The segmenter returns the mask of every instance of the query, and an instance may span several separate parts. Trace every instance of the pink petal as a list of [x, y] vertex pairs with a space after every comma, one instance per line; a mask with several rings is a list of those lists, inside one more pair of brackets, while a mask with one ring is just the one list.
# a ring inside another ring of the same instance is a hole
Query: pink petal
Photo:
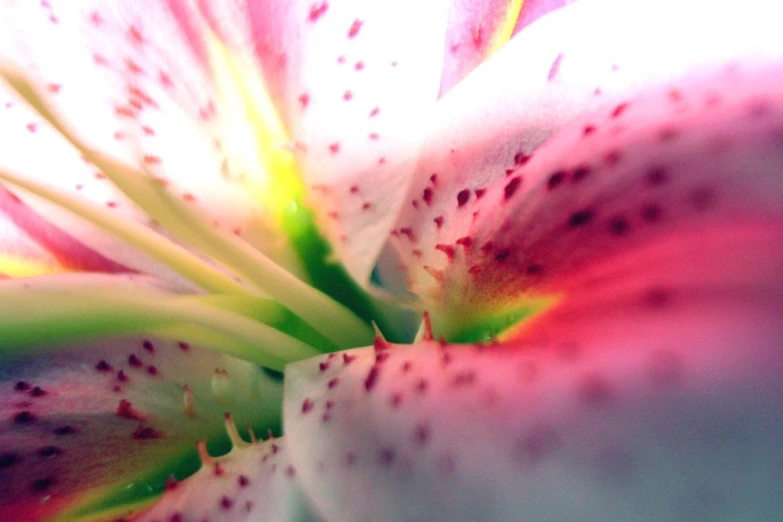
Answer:
[[[485, 186], [482, 179], [461, 177], [466, 196], [463, 202], [459, 194], [448, 202], [435, 190], [433, 198], [441, 210], [442, 225], [411, 213], [407, 227], [413, 240], [400, 234], [396, 243], [410, 260], [413, 282], [432, 308], [451, 318], [499, 310], [531, 295], [557, 295], [567, 290], [570, 274], [583, 273], [592, 264], [640, 248], [718, 228], [781, 220], [781, 183], [780, 129], [783, 125], [783, 100], [779, 89], [780, 67], [759, 69], [749, 66], [680, 82], [607, 107], [572, 125], [499, 181]], [[420, 203], [418, 213], [426, 216], [432, 210]]]
[[[361, 283], [367, 282], [375, 260], [402, 202], [411, 175], [430, 110], [438, 95], [449, 6], [445, 0], [424, 3], [413, 0], [390, 2], [338, 1], [252, 1], [213, 6], [203, 2], [210, 18], [218, 27], [227, 20], [230, 28], [245, 20], [251, 21], [247, 33], [252, 40], [270, 90], [289, 129], [309, 191], [309, 202], [315, 211], [318, 224], [353, 277]], [[224, 38], [246, 48], [245, 35], [223, 29]]]
[[[205, 26], [192, 8], [177, 0], [172, 0], [149, 7], [134, 3], [93, 1], [70, 4], [12, 2], [1, 9], [5, 32], [10, 42], [6, 52], [34, 78], [70, 129], [95, 148], [145, 168], [165, 183], [171, 192], [210, 216], [215, 225], [233, 233], [246, 234], [251, 242], [259, 241], [259, 209], [238, 172], [227, 172], [221, 115], [216, 113], [216, 95], [201, 40]], [[125, 217], [156, 227], [131, 201], [113, 187], [112, 183], [92, 165], [84, 162], [48, 125], [2, 87], [0, 135], [8, 146], [3, 149], [2, 166], [47, 182], [104, 205]], [[163, 275], [165, 270], [114, 240], [64, 213], [45, 210], [60, 222], [65, 219], [70, 233], [106, 256], [139, 269]]]
[[645, 520], [773, 520], [783, 508], [778, 486], [783, 478], [783, 357], [781, 353], [783, 290], [783, 231], [780, 226], [754, 225], [730, 229], [725, 227], [633, 253], [590, 272], [562, 303], [507, 343], [475, 346], [440, 345], [429, 341], [415, 346], [379, 345], [290, 365], [286, 377], [284, 425], [293, 460], [304, 487], [327, 518], [345, 520]]
[[[0, 264], [0, 270], [10, 276], [20, 276], [63, 271], [94, 271], [114, 273], [129, 271], [124, 267], [110, 260], [85, 246], [34, 211], [9, 190], [0, 187], [0, 241], [0, 256], [4, 259]], [[19, 273], [15, 274], [4, 267], [6, 263], [18, 264]]]
[[[602, 106], [607, 112], [651, 89], [672, 89], [671, 97], [676, 97], [683, 82], [709, 81], [727, 67], [740, 66], [746, 70], [762, 69], [780, 60], [783, 50], [765, 3], [752, 3], [740, 11], [727, 6], [693, 2], [683, 5], [616, 2], [604, 0], [586, 0], [558, 10], [528, 27], [439, 102], [435, 126], [424, 150], [402, 214], [394, 229], [392, 241], [400, 252], [416, 291], [424, 294], [434, 281], [420, 269], [425, 264], [439, 271], [447, 263], [447, 254], [433, 249], [438, 243], [454, 247], [455, 241], [470, 234], [474, 203], [491, 183], [502, 184], [507, 172], [528, 160], [531, 152], [558, 130]], [[569, 168], [577, 166], [575, 160], [562, 158]], [[526, 173], [523, 188], [532, 184]], [[768, 81], [772, 90], [775, 82], [771, 74]], [[702, 18], [705, 9], [709, 9], [709, 19]]]
[[225, 437], [223, 413], [231, 412], [240, 427], [250, 422], [256, 430], [274, 426], [279, 413], [280, 385], [257, 366], [185, 343], [148, 337], [125, 337], [97, 341], [40, 356], [4, 356], [0, 371], [0, 487], [0, 511], [7, 520], [38, 520], [59, 511], [85, 504], [94, 509], [101, 498], [118, 496], [122, 490], [140, 482], [146, 485], [142, 497], [162, 488], [166, 473], [181, 465], [182, 459], [195, 453], [195, 441], [208, 438], [212, 446]]
[[517, 22], [521, 6], [523, 13], [528, 3], [536, 4], [535, 0], [526, 0], [522, 2], [516, 0], [453, 0], [449, 20], [449, 25], [446, 37], [446, 52], [441, 83], [441, 94], [445, 94], [485, 59], [490, 56], [508, 41]]
[[174, 485], [154, 507], [134, 520], [140, 522], [178, 520], [219, 520], [225, 522], [260, 520], [271, 522], [282, 522], [294, 520], [305, 522], [323, 520], [313, 512], [300, 488], [296, 470], [291, 464], [285, 439], [273, 439], [236, 448], [229, 454], [206, 462], [199, 472], [182, 483]]

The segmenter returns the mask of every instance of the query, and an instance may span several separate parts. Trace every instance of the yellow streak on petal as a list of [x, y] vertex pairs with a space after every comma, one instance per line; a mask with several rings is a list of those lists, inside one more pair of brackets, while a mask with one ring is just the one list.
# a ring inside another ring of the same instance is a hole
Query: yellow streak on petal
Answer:
[[493, 37], [489, 46], [487, 56], [491, 56], [510, 40], [515, 27], [524, 2], [524, 0], [510, 0], [502, 23], [498, 25], [498, 28]]
[[254, 195], [281, 227], [284, 215], [295, 210], [304, 188], [296, 160], [290, 145], [290, 139], [265, 87], [261, 73], [250, 58], [233, 53], [211, 33], [207, 38], [211, 69], [220, 95], [219, 103], [225, 118], [224, 145], [228, 148], [230, 169], [234, 173], [240, 173]]
[[55, 274], [69, 271], [65, 267], [58, 265], [53, 262], [44, 262], [15, 256], [8, 254], [0, 254], [0, 273], [13, 278], [21, 278]]

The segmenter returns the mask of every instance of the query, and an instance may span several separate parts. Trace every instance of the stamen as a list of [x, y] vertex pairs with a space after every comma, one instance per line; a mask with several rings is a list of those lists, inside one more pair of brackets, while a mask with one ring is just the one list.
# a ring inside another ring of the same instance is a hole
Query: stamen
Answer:
[[296, 313], [325, 335], [342, 347], [366, 345], [372, 337], [369, 328], [349, 310], [321, 292], [311, 287], [278, 265], [247, 243], [232, 234], [227, 234], [213, 227], [209, 221], [167, 191], [156, 179], [88, 147], [64, 126], [22, 73], [7, 66], [0, 65], [0, 75], [44, 118], [67, 140], [89, 160], [94, 164], [124, 193], [163, 226], [184, 239], [203, 249], [206, 254], [234, 269], [236, 273], [261, 290], [266, 292]]
[[201, 461], [202, 467], [208, 466], [214, 462], [214, 460], [209, 454], [207, 448], [207, 441], [208, 440], [204, 439], [197, 442], [196, 445], [199, 457]]
[[108, 210], [77, 197], [72, 196], [58, 190], [0, 169], [0, 179], [16, 185], [81, 217], [134, 246], [208, 291], [223, 293], [248, 294], [248, 290], [230, 277], [171, 241], [140, 224], [120, 217]]
[[187, 417], [191, 418], [195, 416], [195, 404], [194, 393], [192, 389], [188, 385], [184, 385], [183, 390], [184, 408], [184, 412]]
[[226, 431], [231, 441], [234, 448], [241, 448], [249, 446], [247, 442], [243, 440], [238, 431], [232, 417], [231, 413], [225, 413], [224, 415]]
[[314, 348], [277, 330], [241, 315], [137, 285], [119, 284], [124, 280], [95, 281], [92, 275], [73, 274], [66, 276], [50, 276], [34, 285], [19, 281], [7, 281], [0, 290], [0, 353], [51, 349], [58, 346], [67, 346], [68, 342], [115, 335], [156, 331], [165, 334], [173, 327], [186, 324], [191, 337], [185, 339], [200, 344], [203, 339], [206, 347], [280, 371], [288, 362], [310, 357], [321, 353]]
[[215, 369], [211, 381], [211, 389], [214, 400], [219, 403], [225, 403], [230, 400], [232, 393], [232, 385], [229, 373], [223, 369]]

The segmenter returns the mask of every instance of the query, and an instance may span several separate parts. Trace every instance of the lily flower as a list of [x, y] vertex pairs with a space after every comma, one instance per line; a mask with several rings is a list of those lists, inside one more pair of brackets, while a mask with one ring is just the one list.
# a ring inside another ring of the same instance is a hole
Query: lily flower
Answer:
[[760, 0], [733, 6], [699, 0], [632, 3], [616, 0], [303, 1], [28, 2], [8, 0], [0, 4], [0, 184], [0, 513], [8, 520], [250, 521], [255, 520], [775, 520], [783, 511], [783, 352], [783, 47], [774, 6]]

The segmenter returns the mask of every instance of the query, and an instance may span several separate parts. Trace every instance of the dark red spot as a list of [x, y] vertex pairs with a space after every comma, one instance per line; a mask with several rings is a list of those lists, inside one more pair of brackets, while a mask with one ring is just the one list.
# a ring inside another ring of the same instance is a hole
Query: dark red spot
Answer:
[[151, 365], [147, 367], [147, 373], [152, 376], [154, 376], [158, 375], [159, 371], [156, 366], [152, 365]]
[[522, 182], [522, 178], [519, 176], [511, 178], [509, 182], [505, 185], [504, 190], [504, 198], [507, 200], [511, 198], [517, 190]]
[[455, 250], [454, 246], [445, 244], [436, 244], [435, 249], [444, 253], [452, 261], [455, 257]]
[[0, 455], [0, 469], [8, 468], [13, 465], [21, 461], [20, 456], [16, 453], [4, 453]]
[[439, 229], [443, 226], [444, 222], [444, 218], [442, 215], [434, 218], [433, 220], [436, 225], [437, 228]]
[[664, 184], [669, 181], [669, 175], [667, 171], [664, 167], [658, 166], [650, 168], [646, 175], [646, 179], [647, 183], [651, 186], [659, 186]]
[[350, 101], [353, 97], [353, 95], [351, 91], [350, 90], [346, 90], [343, 95], [343, 99], [346, 101]]
[[560, 185], [564, 181], [565, 177], [565, 172], [561, 171], [557, 171], [549, 176], [547, 183], [548, 190], [552, 190]]
[[701, 188], [692, 191], [687, 198], [689, 202], [695, 210], [701, 211], [705, 210], [712, 206], [715, 200], [715, 194], [711, 189], [705, 188]]
[[666, 306], [670, 303], [671, 299], [670, 293], [666, 289], [658, 287], [653, 287], [646, 291], [643, 296], [643, 302], [653, 308], [661, 308]]
[[47, 395], [47, 392], [42, 388], [38, 386], [36, 386], [30, 391], [30, 395], [34, 397], [41, 397]]
[[143, 366], [143, 363], [139, 357], [134, 354], [131, 354], [128, 358], [128, 364], [133, 367], [137, 368]]
[[421, 446], [424, 446], [428, 442], [430, 434], [430, 430], [426, 426], [420, 425], [414, 429], [413, 436], [414, 441]]
[[116, 377], [120, 382], [126, 382], [129, 380], [127, 376], [123, 370], [121, 370], [117, 372]]
[[472, 237], [468, 236], [464, 236], [464, 237], [459, 238], [456, 240], [456, 244], [463, 246], [465, 249], [469, 249], [472, 245], [473, 241]]
[[55, 429], [54, 432], [55, 435], [62, 436], [74, 434], [76, 433], [76, 429], [69, 425], [64, 425]]
[[468, 202], [470, 198], [471, 192], [469, 189], [463, 189], [457, 194], [457, 198], [458, 208], [465, 206]]
[[609, 167], [613, 167], [617, 165], [622, 158], [621, 153], [617, 150], [613, 150], [608, 152], [604, 155], [604, 160], [605, 164]]
[[377, 384], [380, 373], [380, 364], [374, 364], [371, 368], [365, 380], [364, 385], [366, 391], [371, 392]]
[[230, 498], [227, 496], [222, 496], [221, 500], [220, 501], [220, 505], [221, 509], [225, 510], [229, 510], [233, 507], [234, 501]]
[[100, 360], [95, 366], [95, 369], [101, 372], [108, 372], [113, 371], [113, 368], [111, 364], [104, 360]]
[[515, 154], [514, 159], [514, 163], [516, 167], [522, 166], [529, 162], [529, 161], [532, 157], [532, 155], [527, 155], [522, 152], [519, 152]]
[[578, 396], [580, 401], [591, 407], [598, 406], [605, 404], [611, 399], [611, 389], [605, 379], [597, 375], [588, 375], [583, 378], [578, 387]]
[[240, 475], [238, 478], [238, 483], [240, 487], [246, 487], [248, 486], [250, 481], [248, 477], [244, 475]]
[[643, 220], [647, 222], [652, 223], [659, 221], [662, 216], [662, 211], [660, 207], [656, 204], [648, 204], [643, 206], [640, 212], [640, 215]]
[[475, 380], [475, 372], [468, 370], [459, 373], [454, 376], [451, 382], [452, 385], [458, 387], [462, 386], [466, 386], [474, 384]]
[[19, 381], [15, 383], [14, 388], [15, 391], [23, 392], [28, 390], [32, 387], [31, 386], [30, 384], [24, 381]]
[[13, 418], [15, 423], [20, 424], [26, 424], [32, 422], [36, 420], [36, 416], [29, 411], [25, 411], [18, 412]]
[[569, 228], [574, 228], [586, 225], [593, 219], [594, 213], [591, 209], [585, 209], [573, 213], [569, 218], [568, 223]]
[[162, 437], [162, 432], [149, 427], [142, 426], [138, 426], [132, 434], [132, 438], [136, 440], [151, 440], [158, 439]]
[[309, 398], [305, 398], [305, 399], [302, 404], [301, 410], [303, 414], [305, 414], [309, 412], [313, 409], [313, 405], [314, 406], [312, 402]]
[[417, 393], [422, 394], [426, 392], [429, 386], [428, 382], [423, 379], [419, 379], [421, 380], [418, 380], [414, 387], [414, 389]]
[[679, 136], [679, 131], [672, 127], [665, 127], [658, 132], [658, 137], [661, 142], [667, 142], [671, 141], [675, 139]]
[[533, 429], [522, 439], [521, 450], [523, 458], [529, 463], [535, 464], [556, 450], [560, 445], [560, 439], [558, 434], [555, 429], [550, 426], [540, 426]]
[[432, 202], [433, 196], [433, 189], [428, 187], [424, 189], [422, 196], [423, 201], [429, 206]]
[[583, 129], [582, 135], [586, 137], [587, 136], [594, 134], [597, 130], [595, 126], [591, 125], [586, 125]]
[[334, 142], [328, 146], [329, 150], [332, 154], [337, 154], [340, 150], [340, 146], [339, 142]]
[[134, 420], [142, 420], [144, 417], [144, 415], [133, 407], [130, 401], [122, 399], [118, 405], [116, 410], [115, 415], [119, 417]]
[[477, 189], [474, 191], [476, 196], [476, 199], [480, 199], [485, 195], [486, 191], [486, 189], [480, 188], [482, 189]]
[[625, 217], [621, 216], [616, 216], [611, 218], [608, 224], [609, 232], [616, 236], [623, 236], [627, 234], [630, 230], [630, 226], [628, 221]]
[[48, 491], [55, 483], [55, 479], [52, 477], [45, 477], [47, 478], [35, 479], [31, 484], [31, 488], [33, 491], [38, 493]]
[[65, 452], [62, 449], [56, 446], [46, 446], [41, 448], [37, 452], [37, 454], [42, 457], [49, 457], [61, 455]]
[[581, 165], [574, 169], [571, 177], [572, 181], [576, 183], [581, 181], [590, 175], [591, 171], [590, 167], [585, 165]]
[[335, 388], [339, 382], [339, 379], [337, 378], [332, 378], [327, 384], [328, 388], [331, 389]]
[[354, 68], [356, 71], [360, 71], [364, 69], [364, 64], [362, 61], [358, 61], [355, 65]]
[[378, 453], [378, 460], [380, 464], [385, 465], [391, 465], [394, 461], [396, 457], [396, 454], [394, 449], [390, 447], [386, 447], [380, 449]]
[[527, 266], [525, 271], [527, 275], [532, 276], [540, 275], [543, 271], [543, 267], [541, 265], [537, 264], [531, 264]]
[[324, 1], [311, 5], [308, 17], [311, 22], [315, 22], [321, 17], [325, 14], [328, 8], [328, 2]]
[[511, 253], [511, 250], [507, 248], [496, 251], [493, 255], [494, 260], [499, 263], [502, 263], [507, 260]]
[[188, 351], [190, 350], [190, 346], [188, 343], [179, 341], [181, 342], [178, 342], [178, 347], [183, 351]]
[[353, 356], [346, 353], [344, 353], [343, 356], [343, 361], [344, 365], [346, 365], [350, 364], [354, 359], [355, 361], [356, 356]]
[[617, 118], [623, 114], [625, 112], [629, 105], [628, 103], [621, 103], [615, 107], [611, 113], [611, 117], [613, 118]]
[[352, 24], [348, 32], [348, 38], [353, 38], [358, 35], [359, 32], [363, 24], [364, 23], [360, 20], [356, 19]]
[[415, 241], [415, 235], [412, 229], [408, 227], [404, 227], [400, 229], [399, 228], [399, 232], [404, 235], [411, 241]]
[[308, 105], [310, 101], [310, 95], [307, 93], [302, 93], [298, 98], [302, 109], [306, 108]]
[[144, 340], [142, 344], [143, 348], [148, 352], [153, 354], [155, 350], [152, 342], [148, 340]]

